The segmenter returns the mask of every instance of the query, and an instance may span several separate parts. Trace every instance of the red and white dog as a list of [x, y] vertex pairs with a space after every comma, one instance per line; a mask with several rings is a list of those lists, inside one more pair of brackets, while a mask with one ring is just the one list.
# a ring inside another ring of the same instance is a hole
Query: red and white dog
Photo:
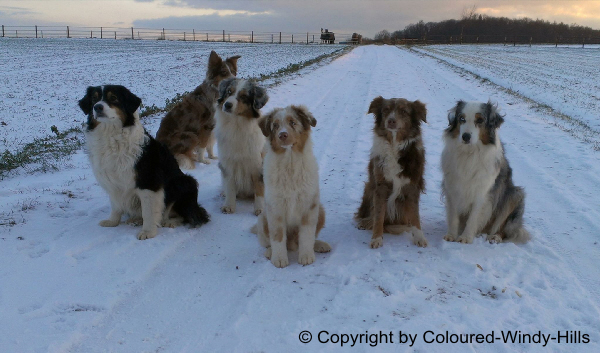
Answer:
[[413, 244], [426, 248], [428, 244], [421, 229], [419, 210], [420, 194], [424, 191], [425, 185], [423, 176], [425, 164], [425, 152], [421, 135], [421, 122], [426, 122], [426, 106], [418, 100], [413, 102], [401, 98], [385, 99], [380, 96], [371, 101], [368, 113], [373, 113], [375, 117], [373, 145], [371, 151], [371, 157], [368, 168], [369, 177], [364, 189], [362, 202], [355, 216], [359, 229], [373, 229], [370, 248], [380, 248], [383, 244], [383, 233], [400, 234], [404, 232], [412, 232]]
[[263, 170], [264, 177], [266, 209], [260, 216], [258, 222], [253, 231], [258, 234], [261, 245], [267, 248], [265, 255], [277, 267], [282, 268], [289, 264], [287, 250], [299, 250], [298, 262], [303, 265], [312, 264], [315, 260], [315, 252], [328, 252], [332, 249], [327, 243], [316, 239], [325, 222], [325, 211], [320, 202], [318, 167], [313, 151], [310, 128], [316, 126], [317, 121], [306, 107], [292, 105], [285, 108], [276, 108], [264, 117], [259, 124], [264, 135], [268, 140]]

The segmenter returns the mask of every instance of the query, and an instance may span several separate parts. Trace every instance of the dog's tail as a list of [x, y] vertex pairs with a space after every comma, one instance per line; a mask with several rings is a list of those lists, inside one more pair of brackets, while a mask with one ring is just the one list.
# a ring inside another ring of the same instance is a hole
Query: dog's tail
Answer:
[[512, 242], [519, 244], [524, 244], [528, 242], [531, 238], [531, 234], [523, 227], [522, 227], [517, 230], [517, 231], [513, 232], [512, 236], [508, 239], [505, 240]]
[[173, 210], [182, 217], [183, 217], [184, 221], [194, 227], [200, 226], [210, 221], [210, 216], [206, 210], [197, 202], [198, 190], [198, 182], [191, 176], [181, 173], [181, 175], [175, 178], [171, 184], [176, 188], [175, 193], [176, 197], [173, 206]]

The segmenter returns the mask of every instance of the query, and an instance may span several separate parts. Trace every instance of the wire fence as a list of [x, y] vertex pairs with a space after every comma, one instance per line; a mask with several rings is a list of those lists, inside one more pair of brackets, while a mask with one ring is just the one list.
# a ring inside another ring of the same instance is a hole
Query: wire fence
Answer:
[[[225, 42], [260, 43], [303, 43], [307, 44], [324, 43], [321, 39], [321, 33], [317, 32], [296, 33], [292, 32], [268, 32], [213, 30], [181, 29], [161, 29], [130, 27], [84, 27], [62, 26], [9, 26], [1, 25], [1, 36], [7, 38], [92, 38], [105, 39], [154, 40]], [[336, 40], [331, 43], [352, 42], [352, 34], [344, 33], [335, 33]]]
[[483, 44], [500, 44], [516, 46], [517, 45], [527, 45], [552, 44], [556, 46], [563, 45], [581, 45], [583, 48], [586, 45], [596, 45], [600, 44], [600, 37], [571, 37], [557, 36], [553, 38], [549, 38], [548, 36], [540, 37], [520, 35], [457, 35], [453, 36], [433, 35], [429, 35], [419, 39], [389, 39], [394, 44]]

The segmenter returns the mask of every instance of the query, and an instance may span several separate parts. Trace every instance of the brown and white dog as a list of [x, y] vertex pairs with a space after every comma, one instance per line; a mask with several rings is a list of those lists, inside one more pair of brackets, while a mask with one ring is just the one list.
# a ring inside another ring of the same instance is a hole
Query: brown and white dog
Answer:
[[221, 209], [222, 213], [235, 213], [236, 205], [236, 197], [254, 197], [254, 212], [256, 216], [262, 212], [264, 205], [264, 186], [262, 172], [263, 151], [265, 139], [258, 124], [258, 119], [261, 115], [260, 110], [268, 101], [266, 90], [251, 81], [235, 78], [230, 78], [221, 82], [219, 89], [219, 96], [217, 110], [215, 114], [216, 122], [216, 136], [219, 146], [219, 152], [220, 158], [219, 167], [221, 171], [223, 189], [225, 196], [225, 202]]
[[504, 153], [504, 149], [497, 132], [504, 120], [495, 104], [479, 102], [465, 102], [461, 100], [448, 112], [449, 126], [444, 133], [444, 148], [441, 161], [443, 176], [442, 188], [446, 203], [448, 230], [445, 240], [471, 244], [475, 236], [485, 233], [489, 242], [494, 243], [509, 241], [523, 244], [529, 240], [530, 234], [523, 226], [524, 204], [525, 193], [522, 188], [514, 185], [512, 179], [512, 170]]
[[265, 255], [278, 269], [289, 265], [287, 250], [294, 251], [299, 248], [298, 262], [303, 265], [312, 264], [316, 258], [314, 252], [328, 252], [332, 249], [327, 243], [316, 239], [325, 222], [325, 211], [320, 202], [318, 165], [312, 149], [311, 128], [316, 126], [316, 120], [306, 107], [292, 105], [285, 108], [277, 108], [262, 118], [259, 125], [264, 135], [268, 140], [263, 170], [264, 176], [266, 208], [260, 216], [257, 224], [252, 230], [258, 234], [261, 245], [267, 248]]
[[156, 135], [156, 139], [166, 145], [175, 156], [181, 168], [188, 169], [195, 168], [195, 160], [209, 165], [210, 161], [205, 159], [205, 151], [208, 150], [208, 158], [217, 159], [212, 150], [216, 140], [213, 131], [216, 124], [214, 119], [215, 105], [218, 95], [218, 86], [223, 79], [236, 76], [237, 72], [237, 61], [241, 56], [233, 56], [223, 61], [216, 52], [212, 51], [209, 58], [205, 81], [193, 91], [184, 97], [163, 119]]
[[199, 226], [209, 221], [209, 214], [197, 203], [198, 183], [193, 177], [185, 174], [179, 168], [175, 159], [165, 146], [150, 136], [140, 122], [138, 109], [142, 100], [124, 87], [117, 85], [106, 85], [87, 88], [86, 94], [79, 102], [80, 109], [87, 115], [87, 127], [85, 132], [88, 154], [93, 172], [100, 186], [108, 193], [111, 206], [110, 218], [100, 222], [101, 227], [114, 227], [119, 226], [123, 212], [129, 215], [128, 223], [136, 224], [143, 222], [143, 226], [137, 237], [141, 240], [155, 237], [159, 226], [173, 227], [183, 222]]
[[373, 144], [368, 167], [368, 180], [365, 186], [362, 202], [355, 216], [359, 229], [373, 229], [370, 248], [380, 248], [383, 244], [383, 232], [399, 234], [411, 231], [414, 244], [425, 248], [428, 244], [421, 229], [419, 210], [420, 194], [424, 192], [425, 185], [424, 181], [425, 153], [421, 133], [421, 122], [426, 122], [426, 106], [418, 100], [413, 102], [401, 98], [385, 99], [379, 96], [371, 102], [368, 112], [374, 114], [375, 119]]

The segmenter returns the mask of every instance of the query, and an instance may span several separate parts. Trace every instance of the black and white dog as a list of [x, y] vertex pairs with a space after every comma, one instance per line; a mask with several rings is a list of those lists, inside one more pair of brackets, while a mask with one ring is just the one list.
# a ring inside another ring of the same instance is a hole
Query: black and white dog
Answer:
[[448, 231], [444, 239], [448, 241], [457, 241], [463, 243], [472, 243], [475, 236], [485, 233], [489, 242], [496, 243], [506, 241], [521, 243], [527, 242], [531, 236], [523, 226], [524, 202], [525, 194], [522, 188], [514, 185], [512, 179], [512, 171], [506, 158], [497, 131], [504, 120], [495, 104], [478, 102], [465, 102], [461, 100], [448, 113], [449, 126], [444, 133], [445, 146], [442, 155], [441, 163], [443, 174], [442, 190], [445, 196], [448, 227]]
[[158, 142], [146, 132], [139, 119], [138, 109], [142, 100], [123, 86], [115, 85], [87, 87], [87, 93], [79, 102], [79, 106], [88, 117], [85, 133], [88, 153], [94, 175], [101, 186], [109, 195], [111, 206], [111, 213], [109, 219], [99, 222], [102, 227], [114, 227], [119, 224], [123, 213], [129, 214], [129, 223], [138, 223], [143, 220], [143, 226], [137, 237], [141, 240], [155, 237], [159, 226], [173, 227], [185, 222], [197, 227], [209, 221], [209, 214], [197, 203], [198, 183], [194, 178], [182, 172], [173, 156], [164, 145]]

